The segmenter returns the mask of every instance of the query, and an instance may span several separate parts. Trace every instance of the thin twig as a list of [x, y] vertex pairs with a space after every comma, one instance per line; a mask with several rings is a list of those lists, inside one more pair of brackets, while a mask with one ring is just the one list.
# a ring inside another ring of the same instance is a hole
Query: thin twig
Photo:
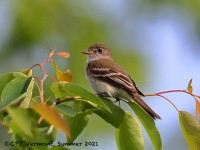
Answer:
[[69, 96], [71, 97], [66, 97], [63, 99], [57, 98], [53, 104], [53, 105], [57, 105], [63, 103], [67, 101], [73, 101], [81, 98], [78, 96]]
[[158, 92], [150, 94], [145, 94], [145, 96], [152, 96], [164, 94], [168, 93], [181, 92], [188, 94], [194, 97], [200, 98], [200, 96], [189, 92], [186, 90], [170, 90], [166, 91]]
[[40, 64], [36, 64], [30, 67], [31, 70], [33, 67], [39, 66], [43, 74], [43, 76], [41, 80], [39, 78], [40, 85], [40, 89], [39, 87], [40, 91], [39, 89], [41, 103], [45, 104], [44, 103], [44, 82], [48, 76], [48, 75], [44, 69], [44, 67], [43, 66], [49, 62], [53, 60], [51, 60], [51, 55], [49, 55], [49, 56], [45, 61]]
[[145, 96], [158, 96], [163, 98], [169, 102], [169, 103], [173, 105], [175, 109], [179, 112], [178, 108], [167, 98], [161, 94], [171, 93], [180, 92], [188, 94], [192, 96], [195, 100], [196, 102], [196, 98], [200, 98], [200, 96], [192, 93], [186, 90], [168, 90], [166, 91], [158, 92], [149, 94], [145, 94]]
[[155, 96], [159, 96], [163, 98], [169, 102], [169, 103], [173, 105], [173, 106], [177, 111], [178, 112], [179, 112], [178, 108], [175, 106], [176, 105], [172, 103], [169, 99], [162, 95], [158, 94]]

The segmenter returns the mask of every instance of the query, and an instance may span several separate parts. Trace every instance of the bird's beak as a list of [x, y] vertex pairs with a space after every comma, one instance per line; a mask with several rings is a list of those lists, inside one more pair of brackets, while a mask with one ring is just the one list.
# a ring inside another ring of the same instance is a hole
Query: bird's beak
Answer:
[[92, 50], [90, 53], [88, 50], [86, 50], [81, 53], [88, 55], [93, 54]]

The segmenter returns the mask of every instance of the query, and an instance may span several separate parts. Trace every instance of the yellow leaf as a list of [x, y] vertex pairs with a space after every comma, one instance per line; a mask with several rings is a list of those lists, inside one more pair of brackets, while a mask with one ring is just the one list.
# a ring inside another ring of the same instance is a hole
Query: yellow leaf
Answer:
[[196, 102], [196, 117], [197, 121], [200, 114], [200, 103], [197, 99]]
[[189, 93], [192, 93], [193, 91], [192, 83], [192, 79], [191, 79], [188, 84], [188, 85], [187, 89]]
[[53, 54], [59, 56], [66, 58], [70, 57], [70, 54], [66, 52], [60, 52]]
[[63, 72], [58, 68], [58, 67], [55, 62], [52, 62], [52, 66], [53, 66], [56, 72], [57, 79], [60, 81], [63, 81], [72, 82], [72, 78], [73, 80], [71, 72], [68, 68], [65, 72]]
[[71, 71], [68, 69], [67, 68], [66, 72], [62, 73], [65, 75], [65, 80], [69, 82], [72, 82], [72, 78], [73, 79]]
[[70, 134], [70, 132], [68, 126], [66, 122], [60, 115], [57, 111], [52, 108], [51, 107], [41, 103], [37, 103], [37, 101], [33, 106], [34, 110], [49, 123], [53, 125], [55, 128], [59, 129], [64, 132], [67, 136], [68, 137], [72, 136]]

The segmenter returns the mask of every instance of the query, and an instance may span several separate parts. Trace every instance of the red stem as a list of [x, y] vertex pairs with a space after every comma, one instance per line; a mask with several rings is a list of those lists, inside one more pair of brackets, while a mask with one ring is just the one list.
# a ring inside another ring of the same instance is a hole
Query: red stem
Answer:
[[179, 112], [178, 108], [175, 106], [176, 105], [172, 103], [169, 99], [162, 95], [158, 94], [156, 95], [159, 96], [163, 98], [169, 102], [169, 103], [173, 105], [173, 106], [177, 111], [178, 112]]
[[45, 104], [44, 103], [44, 88], [43, 90], [44, 86], [44, 82], [48, 76], [48, 75], [44, 69], [43, 66], [49, 62], [50, 61], [52, 61], [50, 55], [45, 61], [40, 64], [36, 64], [30, 67], [30, 69], [31, 69], [36, 66], [39, 66], [40, 68], [43, 73], [43, 77], [40, 81], [40, 92], [39, 90], [40, 94], [40, 97], [41, 103]]
[[161, 94], [172, 93], [177, 92], [181, 92], [191, 95], [193, 98], [194, 96], [195, 101], [197, 99], [195, 98], [200, 98], [200, 96], [197, 95], [189, 92], [186, 90], [169, 90], [167, 91], [159, 92], [151, 94], [145, 94], [145, 96], [159, 96], [163, 98], [172, 104], [175, 109], [179, 112], [178, 108], [167, 98]]
[[145, 94], [145, 96], [153, 96], [163, 94], [177, 92], [182, 92], [190, 95], [194, 97], [200, 98], [200, 96], [194, 94], [189, 92], [186, 90], [169, 90], [167, 91], [159, 92], [152, 94]]

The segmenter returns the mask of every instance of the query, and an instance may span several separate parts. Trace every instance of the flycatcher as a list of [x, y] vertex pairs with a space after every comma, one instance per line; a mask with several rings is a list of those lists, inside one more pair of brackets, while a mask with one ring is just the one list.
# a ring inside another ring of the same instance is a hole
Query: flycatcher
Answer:
[[141, 96], [145, 96], [144, 95], [137, 87], [135, 83], [123, 68], [113, 61], [111, 51], [111, 49], [107, 48], [105, 45], [101, 44], [92, 44], [86, 51], [82, 52], [88, 56], [87, 62], [86, 73], [87, 78], [96, 94], [99, 96], [104, 97], [111, 97], [116, 99], [117, 101], [121, 99], [128, 101], [133, 101], [139, 105], [142, 108], [151, 116], [155, 119], [161, 119], [161, 117], [157, 114], [145, 103], [141, 97]]

